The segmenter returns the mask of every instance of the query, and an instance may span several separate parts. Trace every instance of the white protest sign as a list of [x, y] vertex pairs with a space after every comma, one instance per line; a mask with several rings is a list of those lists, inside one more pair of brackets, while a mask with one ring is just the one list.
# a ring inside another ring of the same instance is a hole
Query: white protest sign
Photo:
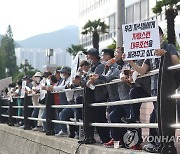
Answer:
[[81, 51], [79, 51], [74, 59], [73, 60], [72, 65], [71, 69], [72, 67], [71, 72], [71, 81], [73, 77], [74, 78], [77, 74], [78, 69], [79, 65], [78, 67], [79, 63], [81, 63], [81, 61], [86, 60], [86, 55]]
[[160, 49], [159, 26], [158, 28], [158, 25], [157, 20], [153, 20], [149, 21], [146, 21], [138, 23], [128, 24], [126, 24], [122, 26], [123, 34], [124, 45], [124, 49], [126, 57], [125, 60], [129, 60], [146, 59], [157, 57], [156, 55], [155, 57], [154, 50], [156, 49]]
[[20, 98], [24, 98], [25, 96], [25, 91], [26, 85], [26, 81], [23, 81], [22, 83], [22, 87], [21, 91]]

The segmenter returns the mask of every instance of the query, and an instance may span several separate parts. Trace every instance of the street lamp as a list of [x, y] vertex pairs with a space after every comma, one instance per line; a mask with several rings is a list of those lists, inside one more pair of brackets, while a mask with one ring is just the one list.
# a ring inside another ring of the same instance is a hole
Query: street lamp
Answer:
[[50, 57], [53, 56], [53, 49], [47, 49], [46, 51], [46, 55], [49, 59], [49, 66], [50, 64]]

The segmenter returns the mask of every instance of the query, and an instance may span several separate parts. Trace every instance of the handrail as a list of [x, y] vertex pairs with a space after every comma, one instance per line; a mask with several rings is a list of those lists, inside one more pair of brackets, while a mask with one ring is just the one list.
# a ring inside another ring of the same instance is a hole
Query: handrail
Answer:
[[81, 122], [74, 122], [66, 121], [52, 120], [53, 123], [66, 124], [72, 125], [83, 126], [83, 123]]
[[120, 105], [131, 104], [142, 103], [146, 103], [150, 102], [157, 101], [157, 97], [156, 96], [154, 97], [150, 97], [142, 98], [127, 100], [117, 101], [113, 102], [109, 102], [99, 103], [94, 103], [90, 105], [92, 106], [109, 106]]
[[89, 125], [96, 127], [114, 127], [129, 128], [158, 128], [158, 124], [156, 123], [132, 123], [128, 124], [122, 123], [92, 123]]
[[70, 105], [53, 105], [50, 107], [55, 108], [83, 108], [83, 104], [74, 104]]

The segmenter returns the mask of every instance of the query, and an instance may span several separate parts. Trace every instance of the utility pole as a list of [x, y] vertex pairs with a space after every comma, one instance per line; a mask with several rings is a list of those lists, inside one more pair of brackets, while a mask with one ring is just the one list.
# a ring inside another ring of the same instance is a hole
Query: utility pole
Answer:
[[116, 34], [117, 38], [116, 47], [123, 46], [123, 38], [122, 29], [122, 25], [125, 24], [125, 0], [117, 0], [117, 24], [116, 29], [117, 27]]

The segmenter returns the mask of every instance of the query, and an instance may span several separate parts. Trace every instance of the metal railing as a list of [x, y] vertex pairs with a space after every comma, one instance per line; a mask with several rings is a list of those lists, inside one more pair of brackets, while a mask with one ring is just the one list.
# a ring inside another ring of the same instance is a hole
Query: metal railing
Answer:
[[[46, 135], [55, 135], [54, 128], [54, 123], [74, 125], [80, 126], [84, 126], [85, 138], [89, 138], [89, 132], [91, 129], [91, 127], [110, 127], [133, 128], [158, 128], [160, 136], [175, 137], [175, 129], [180, 128], [180, 124], [175, 124], [176, 120], [176, 100], [180, 98], [180, 94], [175, 94], [176, 87], [176, 82], [174, 78], [175, 73], [180, 74], [180, 65], [171, 66], [172, 64], [170, 54], [167, 52], [164, 57], [161, 57], [160, 69], [152, 71], [142, 77], [150, 76], [159, 73], [158, 86], [158, 93], [157, 97], [150, 97], [135, 99], [121, 101], [109, 102], [95, 103], [93, 99], [94, 91], [86, 87], [84, 88], [73, 89], [72, 91], [77, 91], [82, 90], [84, 91], [84, 100], [85, 100], [84, 104], [66, 105], [54, 105], [54, 92], [47, 92], [46, 105], [32, 106], [32, 100], [31, 95], [25, 95], [23, 106], [13, 106], [17, 100], [17, 98], [13, 98], [13, 102], [9, 102], [9, 106], [5, 105], [0, 107], [2, 109], [8, 109], [8, 114], [1, 114], [0, 117], [8, 118], [8, 124], [11, 126], [15, 124], [15, 119], [24, 119], [24, 129], [31, 129], [32, 120], [35, 121], [41, 121], [46, 122], [47, 128]], [[158, 114], [158, 123], [149, 123], [151, 124], [143, 123], [132, 123], [128, 124], [122, 123], [93, 123], [89, 115], [92, 110], [92, 108], [100, 106], [109, 106], [130, 104], [141, 103], [153, 102], [157, 100], [158, 111], [157, 116]], [[77, 122], [63, 121], [55, 120], [55, 108], [83, 108], [84, 112], [83, 122]], [[173, 142], [167, 142], [161, 143], [160, 153], [166, 154], [168, 150], [168, 154], [176, 154], [177, 152]], [[46, 108], [46, 119], [36, 118], [31, 117], [31, 108]], [[17, 108], [24, 108], [24, 116], [15, 116], [16, 114]], [[102, 86], [122, 82], [119, 80], [111, 81], [113, 82], [97, 85], [98, 86]], [[68, 89], [61, 92], [68, 92], [72, 90]]]

